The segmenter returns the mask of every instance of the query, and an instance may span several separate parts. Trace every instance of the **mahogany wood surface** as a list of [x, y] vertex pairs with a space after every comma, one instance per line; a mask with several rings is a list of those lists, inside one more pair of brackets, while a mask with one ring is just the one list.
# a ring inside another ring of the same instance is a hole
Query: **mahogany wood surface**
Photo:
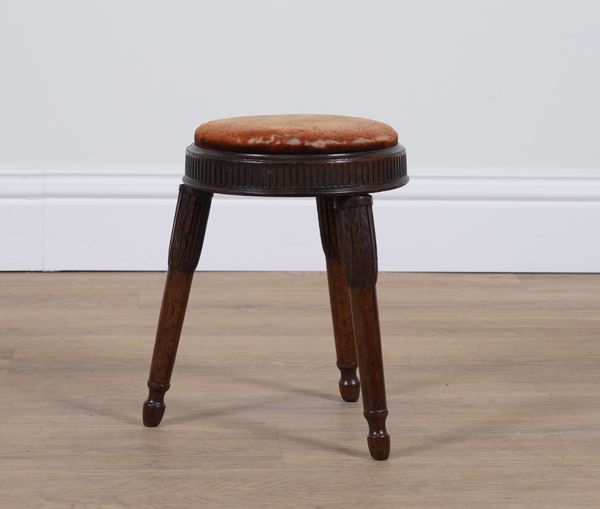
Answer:
[[268, 196], [318, 196], [329, 195], [362, 194], [387, 190], [403, 186], [408, 182], [406, 162], [406, 152], [403, 146], [399, 144], [386, 149], [340, 154], [277, 155], [269, 154], [248, 154], [207, 150], [191, 144], [187, 149], [184, 183], [207, 192], [243, 195]]
[[338, 247], [338, 237], [334, 206], [335, 197], [318, 197], [317, 202], [318, 217], [322, 244], [326, 259], [327, 273], [334, 335], [337, 358], [337, 365], [341, 374], [339, 385], [340, 394], [345, 401], [353, 402], [358, 400], [360, 392], [360, 383], [357, 376], [356, 346], [353, 327], [349, 288], [343, 270]]
[[376, 245], [372, 209], [372, 196], [366, 195], [337, 198], [335, 203], [336, 219], [339, 235], [339, 244], [342, 264], [350, 292], [354, 334], [356, 340], [359, 368], [362, 384], [364, 414], [369, 426], [368, 444], [371, 455], [380, 461], [388, 458], [390, 450], [390, 439], [384, 424], [388, 414], [386, 401], [379, 319], [375, 285], [377, 280], [377, 264]]
[[200, 256], [213, 193], [266, 196], [316, 196], [321, 239], [326, 259], [332, 319], [338, 367], [340, 371], [339, 390], [344, 401], [353, 402], [360, 396], [361, 386], [356, 371], [358, 366], [362, 383], [364, 414], [369, 426], [368, 445], [372, 457], [379, 460], [387, 459], [390, 451], [390, 440], [385, 425], [387, 414], [379, 322], [375, 285], [377, 278], [376, 244], [370, 192], [382, 191], [406, 185], [407, 181], [405, 148], [399, 145], [384, 149], [342, 154], [248, 154], [207, 150], [194, 145], [187, 149], [184, 183], [181, 187], [169, 252], [169, 264], [148, 385], [149, 395], [143, 406], [143, 419], [146, 426], [153, 427], [159, 425], [165, 410], [164, 395], [169, 387], [193, 276]]
[[169, 251], [168, 269], [148, 383], [149, 395], [143, 406], [143, 423], [150, 427], [158, 426], [165, 412], [164, 395], [170, 387], [170, 382], [184, 319], [193, 276], [198, 263], [203, 243], [212, 198], [212, 194], [202, 192], [181, 184]]

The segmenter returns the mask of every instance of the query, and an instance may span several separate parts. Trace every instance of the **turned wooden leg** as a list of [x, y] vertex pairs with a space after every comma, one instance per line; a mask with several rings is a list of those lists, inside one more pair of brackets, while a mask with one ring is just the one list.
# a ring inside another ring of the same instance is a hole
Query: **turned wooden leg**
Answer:
[[376, 290], [377, 270], [376, 244], [372, 210], [372, 197], [368, 195], [337, 198], [335, 204], [337, 230], [339, 234], [339, 246], [343, 269], [349, 286], [354, 332], [356, 343], [364, 409], [364, 414], [369, 426], [368, 445], [373, 458], [383, 460], [389, 457], [390, 439], [385, 427], [385, 421], [388, 414], [386, 403], [384, 377]]
[[179, 195], [169, 250], [168, 269], [148, 383], [149, 395], [143, 406], [143, 421], [146, 426], [158, 426], [165, 412], [164, 394], [168, 390], [186, 310], [193, 275], [198, 263], [202, 247], [212, 198], [212, 194], [196, 190], [186, 185], [180, 185]]
[[345, 401], [353, 402], [358, 400], [360, 392], [360, 383], [356, 373], [357, 368], [356, 351], [348, 285], [342, 267], [338, 245], [338, 238], [334, 207], [335, 197], [317, 197], [317, 207], [322, 245], [326, 258], [329, 293], [337, 359], [337, 366], [340, 371], [339, 389], [341, 396]]

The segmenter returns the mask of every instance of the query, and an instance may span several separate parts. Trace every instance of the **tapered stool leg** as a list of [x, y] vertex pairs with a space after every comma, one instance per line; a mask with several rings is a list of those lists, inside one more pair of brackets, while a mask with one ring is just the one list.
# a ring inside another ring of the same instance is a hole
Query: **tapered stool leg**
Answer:
[[338, 237], [334, 207], [334, 197], [317, 197], [317, 205], [318, 217], [322, 244], [326, 259], [328, 283], [337, 361], [337, 366], [340, 371], [339, 389], [341, 396], [345, 401], [353, 402], [358, 400], [360, 392], [360, 383], [356, 373], [357, 367], [355, 342], [348, 285], [342, 267], [338, 245]]
[[372, 210], [372, 197], [368, 195], [337, 198], [335, 202], [336, 220], [339, 236], [339, 246], [343, 268], [349, 286], [355, 339], [356, 343], [364, 409], [364, 414], [369, 426], [368, 445], [373, 458], [383, 460], [388, 458], [390, 449], [390, 439], [384, 424], [388, 414], [386, 402], [380, 332], [376, 292], [377, 266], [376, 244]]
[[212, 194], [200, 191], [181, 184], [169, 250], [168, 269], [148, 383], [149, 395], [143, 406], [143, 421], [146, 426], [158, 426], [165, 412], [164, 395], [170, 386], [170, 381], [184, 319], [193, 276], [198, 263], [202, 247], [212, 198]]

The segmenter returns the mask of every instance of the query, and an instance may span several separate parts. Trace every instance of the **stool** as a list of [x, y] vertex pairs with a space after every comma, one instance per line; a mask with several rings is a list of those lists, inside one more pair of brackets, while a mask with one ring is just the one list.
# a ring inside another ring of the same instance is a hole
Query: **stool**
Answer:
[[[187, 148], [185, 174], [179, 193], [168, 257], [168, 269], [148, 384], [149, 396], [143, 407], [143, 424], [151, 427], [159, 425], [165, 410], [164, 396], [169, 387], [192, 280], [201, 252], [213, 193], [253, 196], [316, 196], [320, 235], [326, 259], [330, 300], [338, 368], [342, 372], [338, 387], [344, 401], [357, 401], [362, 384], [364, 414], [369, 426], [368, 446], [373, 459], [384, 460], [389, 456], [390, 440], [385, 425], [387, 413], [376, 289], [377, 272], [376, 243], [370, 193], [401, 187], [407, 183], [405, 148], [397, 143], [397, 134], [389, 125], [362, 118], [326, 115], [275, 115], [221, 119], [201, 125], [195, 132], [195, 143]], [[360, 383], [356, 373], [358, 360]]]

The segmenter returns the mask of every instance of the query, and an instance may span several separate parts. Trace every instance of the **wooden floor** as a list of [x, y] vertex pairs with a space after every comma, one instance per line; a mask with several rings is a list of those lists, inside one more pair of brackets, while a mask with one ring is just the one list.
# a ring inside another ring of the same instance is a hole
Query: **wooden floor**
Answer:
[[0, 508], [317, 508], [321, 509], [438, 508], [600, 508], [600, 276], [531, 275], [381, 274], [379, 290], [392, 444], [391, 458], [386, 462], [371, 461], [366, 446], [366, 426], [359, 403], [343, 403], [339, 398], [325, 276], [321, 273], [203, 273], [197, 274], [163, 424], [151, 430], [141, 425], [141, 410], [164, 277], [164, 273], [70, 273], [36, 274], [0, 273]]

